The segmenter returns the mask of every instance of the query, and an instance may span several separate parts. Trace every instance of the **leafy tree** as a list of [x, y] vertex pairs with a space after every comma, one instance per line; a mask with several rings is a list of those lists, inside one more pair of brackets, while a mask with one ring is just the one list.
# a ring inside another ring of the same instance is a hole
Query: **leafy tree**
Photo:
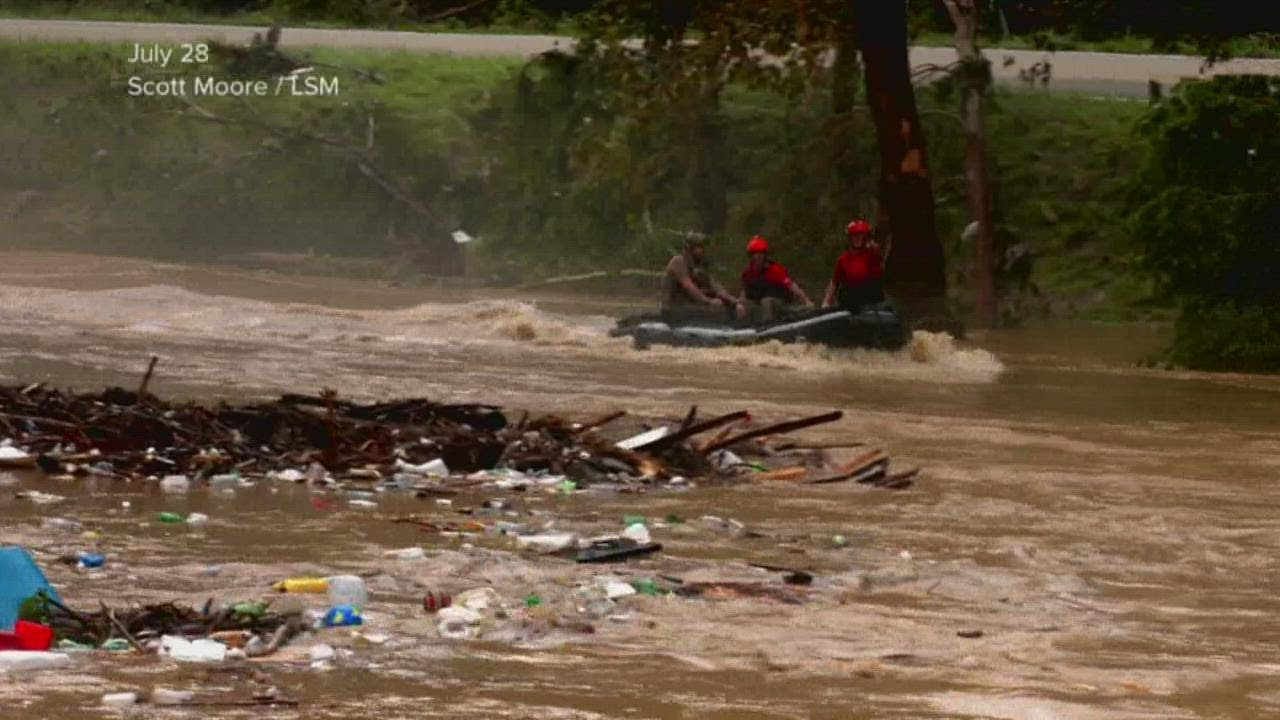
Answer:
[[1177, 360], [1193, 366], [1215, 369], [1280, 369], [1280, 216], [1280, 79], [1258, 76], [1221, 76], [1207, 82], [1183, 83], [1173, 98], [1153, 108], [1139, 127], [1151, 146], [1140, 180], [1140, 199], [1134, 203], [1133, 230], [1145, 249], [1145, 262], [1163, 289], [1183, 306], [1172, 356]]

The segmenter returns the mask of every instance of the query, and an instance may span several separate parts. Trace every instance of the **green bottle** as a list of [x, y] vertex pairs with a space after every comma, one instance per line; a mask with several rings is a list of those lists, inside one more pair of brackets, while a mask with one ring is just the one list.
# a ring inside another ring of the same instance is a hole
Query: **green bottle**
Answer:
[[157, 520], [162, 523], [172, 524], [185, 522], [183, 516], [179, 514], [165, 511], [157, 514]]

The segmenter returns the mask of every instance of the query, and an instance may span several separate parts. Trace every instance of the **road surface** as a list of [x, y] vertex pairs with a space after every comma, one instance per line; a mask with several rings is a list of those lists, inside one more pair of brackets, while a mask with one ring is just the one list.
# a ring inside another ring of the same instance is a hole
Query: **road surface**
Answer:
[[[1200, 57], [1166, 55], [1140, 55], [1093, 52], [1054, 52], [993, 49], [987, 52], [993, 64], [993, 73], [997, 82], [1021, 84], [1018, 73], [1045, 59], [1053, 65], [1050, 89], [1135, 97], [1145, 96], [1150, 79], [1170, 86], [1183, 78], [1225, 73], [1260, 73], [1280, 76], [1280, 59], [1238, 59], [1203, 70]], [[336, 48], [396, 50], [464, 56], [531, 56], [557, 47], [570, 48], [574, 41], [569, 37], [538, 35], [447, 34], [354, 29], [285, 28], [281, 44], [286, 47], [318, 46]], [[208, 39], [244, 43], [263, 28], [244, 26], [100, 21], [0, 19], [0, 39], [23, 39], [72, 42], [77, 41], [164, 43], [190, 42]], [[912, 63], [944, 65], [957, 59], [952, 48], [918, 47], [912, 49]]]

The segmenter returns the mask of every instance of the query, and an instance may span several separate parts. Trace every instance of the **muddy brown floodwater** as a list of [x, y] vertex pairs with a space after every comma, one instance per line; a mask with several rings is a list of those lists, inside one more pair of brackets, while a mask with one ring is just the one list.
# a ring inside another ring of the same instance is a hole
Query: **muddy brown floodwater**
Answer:
[[[925, 468], [917, 486], [897, 493], [854, 485], [702, 487], [635, 495], [529, 493], [511, 501], [520, 519], [588, 533], [617, 532], [624, 514], [686, 518], [652, 528], [665, 550], [657, 557], [602, 569], [518, 553], [501, 538], [426, 535], [386, 519], [407, 512], [460, 517], [432, 501], [385, 495], [374, 510], [318, 511], [306, 487], [265, 482], [230, 495], [196, 491], [175, 498], [147, 485], [6, 475], [0, 497], [0, 542], [32, 547], [70, 605], [262, 597], [271, 581], [295, 574], [365, 573], [371, 593], [367, 632], [387, 636], [381, 644], [330, 629], [266, 662], [228, 667], [178, 664], [155, 657], [79, 654], [71, 670], [0, 679], [0, 717], [98, 718], [122, 713], [97, 707], [102, 694], [162, 686], [235, 695], [269, 684], [302, 701], [299, 709], [148, 709], [145, 717], [849, 718], [1259, 718], [1280, 716], [1280, 513], [1280, 380], [1270, 377], [1149, 371], [1133, 365], [1163, 339], [1146, 327], [1060, 324], [989, 334], [963, 344], [926, 334], [895, 355], [775, 346], [725, 350], [636, 350], [606, 335], [611, 320], [636, 301], [578, 297], [449, 295], [361, 283], [71, 255], [8, 254], [0, 266], [0, 382], [44, 381], [84, 390], [136, 382], [150, 352], [161, 356], [155, 392], [186, 397], [243, 399], [330, 386], [355, 399], [419, 395], [587, 417], [622, 408], [648, 416], [679, 417], [695, 402], [706, 414], [745, 408], [766, 419], [841, 409], [845, 420], [803, 434], [813, 440], [858, 439], [888, 450], [897, 466]], [[800, 605], [745, 598], [624, 597], [611, 618], [585, 619], [595, 630], [547, 618], [574, 614], [575, 592], [598, 576], [776, 581], [748, 561], [808, 568], [818, 577]], [[479, 641], [443, 641], [419, 606], [424, 590], [493, 587], [518, 622], [498, 623]], [[49, 560], [86, 545], [78, 534], [41, 530], [42, 517], [70, 517], [101, 533], [108, 567], [84, 574]], [[213, 520], [198, 532], [149, 522], [162, 509], [206, 512]], [[341, 649], [331, 668], [311, 668], [306, 645], [320, 640]], [[65, 496], [59, 504], [35, 505], [12, 498], [18, 488]], [[389, 560], [384, 551], [416, 545], [428, 550], [424, 561]], [[731, 532], [705, 515], [737, 519], [760, 536]], [[474, 506], [494, 493], [478, 491], [453, 503]], [[530, 592], [544, 598], [543, 609], [522, 607]]]

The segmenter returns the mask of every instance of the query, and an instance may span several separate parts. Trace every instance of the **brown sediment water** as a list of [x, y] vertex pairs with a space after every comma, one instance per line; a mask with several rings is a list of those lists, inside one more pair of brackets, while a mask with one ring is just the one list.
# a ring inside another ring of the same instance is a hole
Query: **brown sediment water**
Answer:
[[[623, 514], [686, 519], [652, 528], [665, 551], [653, 558], [603, 569], [517, 553], [505, 538], [432, 536], [388, 519], [408, 512], [449, 518], [495, 494], [483, 488], [453, 498], [453, 505], [383, 493], [376, 509], [317, 510], [306, 486], [263, 482], [230, 495], [196, 489], [183, 496], [164, 495], [154, 485], [103, 480], [54, 481], [35, 474], [0, 475], [0, 542], [28, 546], [43, 560], [90, 545], [78, 535], [40, 529], [43, 517], [70, 517], [101, 533], [108, 567], [87, 573], [46, 561], [49, 577], [71, 605], [264, 597], [272, 580], [300, 574], [366, 573], [371, 597], [367, 630], [388, 636], [371, 645], [346, 630], [325, 630], [270, 662], [223, 668], [126, 655], [80, 655], [70, 670], [0, 681], [0, 717], [110, 717], [120, 712], [97, 707], [102, 694], [161, 686], [244, 696], [269, 684], [303, 703], [296, 709], [199, 708], [212, 717], [850, 717], [1139, 718], [1280, 716], [1277, 478], [1280, 473], [1280, 378], [1141, 369], [1135, 363], [1168, 339], [1159, 327], [1058, 323], [984, 334], [965, 342], [923, 333], [897, 354], [776, 345], [715, 350], [635, 349], [606, 335], [614, 317], [641, 306], [632, 298], [414, 290], [367, 283], [74, 255], [8, 253], [0, 270], [0, 382], [37, 381], [88, 390], [111, 384], [136, 385], [150, 353], [161, 357], [152, 390], [166, 396], [239, 400], [332, 387], [353, 399], [423, 396], [588, 418], [621, 408], [642, 416], [679, 418], [694, 403], [708, 414], [744, 408], [770, 420], [841, 408], [844, 420], [802, 434], [815, 441], [860, 440], [889, 451], [897, 467], [922, 466], [918, 485], [900, 493], [853, 486], [742, 485], [627, 495], [530, 493], [510, 501], [521, 522], [548, 522], [586, 534], [618, 531]], [[423, 592], [491, 586], [514, 608], [531, 592], [546, 599], [547, 612], [573, 613], [573, 589], [597, 575], [775, 582], [748, 561], [806, 568], [817, 578], [800, 605], [755, 598], [624, 598], [614, 619], [591, 619], [592, 633], [516, 609], [523, 622], [496, 626], [482, 640], [444, 642], [420, 607]], [[305, 645], [318, 640], [352, 651], [327, 670], [309, 667]], [[212, 521], [199, 531], [151, 522], [158, 510], [207, 513]], [[12, 499], [22, 488], [66, 497], [48, 506]], [[429, 551], [420, 562], [388, 559], [387, 550], [417, 545]], [[706, 515], [737, 519], [760, 536], [735, 535]]]

